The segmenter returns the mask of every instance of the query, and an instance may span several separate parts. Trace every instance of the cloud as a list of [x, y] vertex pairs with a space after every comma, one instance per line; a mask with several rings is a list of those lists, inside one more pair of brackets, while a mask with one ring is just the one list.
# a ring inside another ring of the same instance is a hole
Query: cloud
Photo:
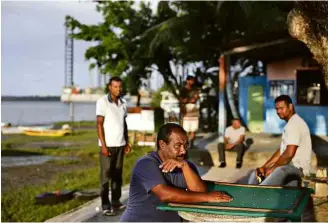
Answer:
[[[95, 10], [96, 4], [90, 1], [1, 1], [2, 34], [1, 38], [2, 50], [2, 62], [1, 73], [2, 78], [1, 87], [2, 95], [60, 95], [64, 82], [64, 36], [65, 34], [64, 21], [66, 15], [70, 15], [85, 24], [96, 24], [102, 20], [102, 16]], [[76, 84], [83, 88], [98, 83], [95, 70], [92, 77], [90, 77], [88, 68], [90, 63], [84, 59], [84, 52], [92, 43], [80, 41], [74, 41], [74, 80]], [[159, 1], [150, 1], [152, 9], [155, 10]]]
[[[63, 25], [65, 16], [69, 14], [84, 23], [94, 24], [101, 21], [101, 16], [96, 12], [94, 3], [78, 2], [2, 2], [1, 14], [2, 20], [2, 37], [1, 41], [2, 47], [2, 66], [1, 70], [2, 76], [2, 95], [59, 95], [64, 84], [64, 36], [65, 30]], [[82, 41], [75, 41], [74, 75], [76, 80], [76, 83], [82, 87], [88, 87], [90, 84], [88, 72], [89, 62], [85, 61], [84, 57], [84, 53], [90, 44]]]

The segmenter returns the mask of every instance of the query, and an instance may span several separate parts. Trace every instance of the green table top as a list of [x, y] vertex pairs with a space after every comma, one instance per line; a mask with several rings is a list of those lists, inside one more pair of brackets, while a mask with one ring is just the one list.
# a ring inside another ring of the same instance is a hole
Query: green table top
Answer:
[[308, 188], [282, 187], [271, 187], [250, 185], [246, 185], [223, 183], [218, 183], [209, 181], [207, 182], [209, 191], [221, 191], [225, 192], [233, 197], [233, 201], [228, 203], [208, 203], [186, 204], [164, 204], [156, 207], [161, 210], [174, 211], [185, 211], [203, 213], [226, 215], [251, 216], [252, 217], [264, 217], [287, 218], [291, 220], [299, 221], [302, 213], [313, 190]]

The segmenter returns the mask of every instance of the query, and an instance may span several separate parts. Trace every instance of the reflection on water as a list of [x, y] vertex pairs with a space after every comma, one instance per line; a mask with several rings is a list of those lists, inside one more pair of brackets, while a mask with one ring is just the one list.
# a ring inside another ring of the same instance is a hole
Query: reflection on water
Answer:
[[23, 166], [42, 164], [48, 161], [53, 160], [76, 160], [79, 158], [73, 157], [60, 157], [50, 156], [37, 155], [33, 156], [26, 156], [22, 157], [14, 156], [2, 156], [1, 159], [1, 165], [2, 169], [4, 167]]

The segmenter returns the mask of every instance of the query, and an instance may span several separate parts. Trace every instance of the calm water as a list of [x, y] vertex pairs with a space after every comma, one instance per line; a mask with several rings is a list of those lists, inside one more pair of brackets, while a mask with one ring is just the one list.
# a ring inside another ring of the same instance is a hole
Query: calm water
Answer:
[[[10, 123], [14, 125], [20, 125], [43, 124], [48, 124], [59, 121], [70, 121], [70, 105], [59, 101], [1, 101], [1, 122]], [[95, 115], [96, 103], [94, 102], [92, 103], [74, 103], [74, 120], [76, 121], [89, 120], [87, 121], [95, 120]]]

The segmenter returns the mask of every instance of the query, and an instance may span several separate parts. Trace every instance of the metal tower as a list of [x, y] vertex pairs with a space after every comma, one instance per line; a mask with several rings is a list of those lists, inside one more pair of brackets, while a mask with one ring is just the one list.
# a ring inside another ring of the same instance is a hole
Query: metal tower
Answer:
[[73, 77], [74, 69], [74, 45], [73, 38], [72, 38], [69, 36], [73, 33], [72, 29], [66, 27], [65, 32], [65, 87], [70, 87], [74, 86]]

